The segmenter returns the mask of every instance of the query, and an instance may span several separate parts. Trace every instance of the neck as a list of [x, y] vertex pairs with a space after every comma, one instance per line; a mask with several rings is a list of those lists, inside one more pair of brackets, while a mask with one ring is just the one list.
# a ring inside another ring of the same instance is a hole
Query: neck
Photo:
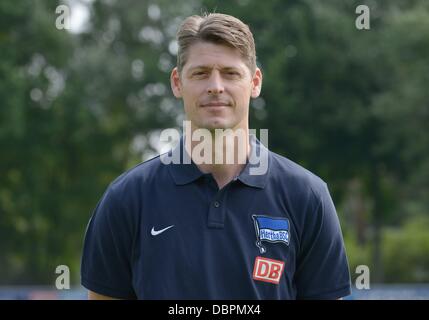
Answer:
[[225, 129], [226, 130], [218, 129], [209, 131], [207, 130], [199, 130], [199, 128], [192, 128], [192, 139], [187, 138], [185, 145], [187, 151], [191, 156], [192, 160], [203, 173], [211, 173], [213, 177], [216, 181], [220, 190], [233, 179], [238, 176], [245, 166], [248, 157], [250, 153], [249, 132], [248, 127], [241, 128]]

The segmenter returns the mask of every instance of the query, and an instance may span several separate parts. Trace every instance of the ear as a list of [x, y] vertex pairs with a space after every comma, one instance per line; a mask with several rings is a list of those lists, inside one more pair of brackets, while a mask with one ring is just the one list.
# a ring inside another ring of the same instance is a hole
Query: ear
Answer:
[[253, 98], [257, 98], [260, 94], [262, 86], [262, 73], [260, 69], [258, 68], [256, 68], [255, 72], [252, 79], [252, 84], [251, 97]]
[[176, 98], [180, 98], [182, 97], [181, 90], [181, 82], [179, 73], [177, 67], [175, 67], [172, 71], [170, 77], [170, 82], [172, 90], [173, 93]]

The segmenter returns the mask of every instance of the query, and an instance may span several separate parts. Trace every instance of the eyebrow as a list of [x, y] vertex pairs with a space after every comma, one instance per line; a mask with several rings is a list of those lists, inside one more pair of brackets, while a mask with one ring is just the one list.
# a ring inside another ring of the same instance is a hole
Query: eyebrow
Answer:
[[[200, 69], [205, 70], [209, 70], [213, 69], [212, 67], [205, 65], [197, 65], [199, 66], [191, 67], [189, 70], [189, 72]], [[225, 71], [230, 70], [241, 71], [241, 68], [236, 67], [232, 66], [221, 66], [220, 69]]]

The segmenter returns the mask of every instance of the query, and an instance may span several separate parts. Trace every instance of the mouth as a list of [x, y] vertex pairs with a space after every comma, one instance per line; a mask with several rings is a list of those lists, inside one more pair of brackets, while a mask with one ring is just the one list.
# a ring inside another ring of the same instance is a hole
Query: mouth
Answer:
[[201, 107], [212, 108], [226, 107], [230, 107], [231, 105], [231, 104], [227, 102], [223, 102], [219, 101], [220, 102], [212, 102], [204, 103], [200, 105]]

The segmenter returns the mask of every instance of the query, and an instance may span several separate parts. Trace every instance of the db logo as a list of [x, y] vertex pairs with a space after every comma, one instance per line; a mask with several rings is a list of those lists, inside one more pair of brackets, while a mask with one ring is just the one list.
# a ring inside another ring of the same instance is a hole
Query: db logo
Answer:
[[284, 266], [284, 261], [275, 260], [261, 257], [256, 257], [254, 266], [253, 275], [253, 279], [256, 280], [267, 282], [271, 283], [278, 284], [282, 275]]

